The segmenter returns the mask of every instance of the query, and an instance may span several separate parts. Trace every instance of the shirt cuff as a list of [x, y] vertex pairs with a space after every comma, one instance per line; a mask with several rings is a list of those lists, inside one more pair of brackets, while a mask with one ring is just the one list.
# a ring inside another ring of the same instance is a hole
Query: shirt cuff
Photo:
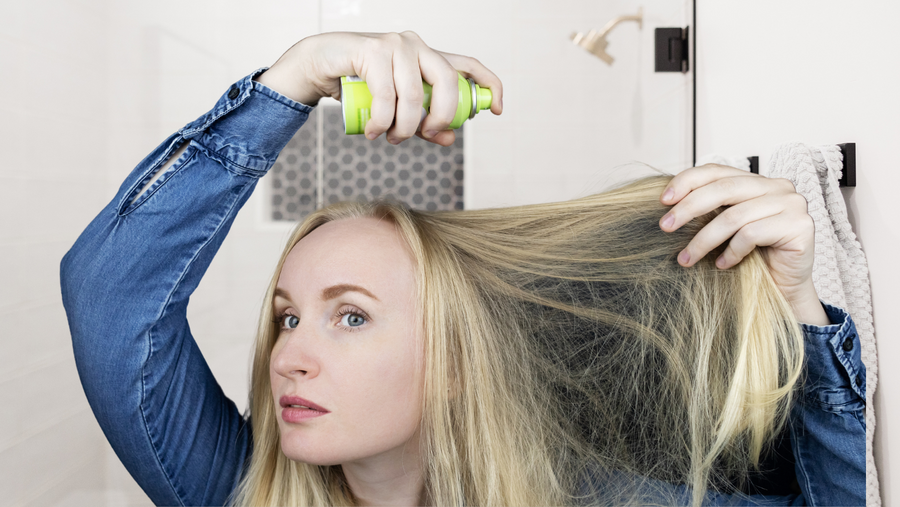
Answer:
[[179, 131], [183, 139], [193, 139], [208, 151], [210, 156], [220, 160], [229, 170], [261, 178], [274, 163], [282, 150], [307, 119], [313, 107], [295, 101], [252, 79], [269, 69], [264, 66], [233, 84], [221, 97], [211, 110]]
[[824, 309], [832, 325], [820, 326], [801, 324], [805, 342], [807, 374], [804, 390], [807, 396], [829, 407], [837, 407], [860, 400], [865, 404], [866, 384], [866, 371], [861, 359], [861, 344], [855, 325], [847, 312], [841, 308], [822, 302]]

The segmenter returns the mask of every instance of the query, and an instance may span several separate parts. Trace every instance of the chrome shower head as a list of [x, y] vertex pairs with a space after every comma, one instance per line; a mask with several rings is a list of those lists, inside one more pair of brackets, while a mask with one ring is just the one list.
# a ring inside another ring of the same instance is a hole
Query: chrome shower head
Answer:
[[621, 16], [614, 19], [609, 22], [598, 32], [594, 30], [590, 30], [587, 34], [577, 33], [572, 33], [570, 37], [574, 44], [578, 45], [599, 58], [611, 66], [615, 59], [605, 51], [608, 44], [606, 37], [611, 30], [620, 23], [627, 21], [636, 21], [642, 30], [642, 24], [643, 10], [640, 6], [636, 15]]

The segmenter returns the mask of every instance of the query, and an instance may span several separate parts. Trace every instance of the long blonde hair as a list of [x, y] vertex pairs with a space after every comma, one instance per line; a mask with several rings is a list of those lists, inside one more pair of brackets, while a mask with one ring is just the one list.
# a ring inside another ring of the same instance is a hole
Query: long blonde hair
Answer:
[[[426, 495], [436, 505], [674, 504], [687, 501], [699, 506], [707, 489], [735, 493], [786, 420], [803, 363], [803, 337], [790, 307], [775, 284], [759, 251], [754, 251], [733, 269], [719, 270], [712, 264], [720, 249], [690, 268], [680, 267], [675, 256], [720, 210], [695, 220], [673, 233], [662, 232], [657, 223], [667, 209], [658, 200], [670, 176], [653, 176], [601, 194], [565, 202], [476, 211], [422, 212], [385, 202], [336, 204], [315, 212], [299, 225], [289, 240], [268, 289], [259, 324], [251, 384], [251, 405], [254, 448], [250, 464], [233, 498], [239, 505], [352, 505], [355, 501], [339, 466], [323, 467], [290, 461], [282, 452], [269, 378], [270, 355], [278, 330], [272, 319], [272, 295], [287, 254], [298, 241], [325, 222], [357, 217], [374, 217], [392, 222], [411, 250], [416, 263], [420, 311], [425, 327], [425, 380], [422, 440]], [[690, 500], [679, 499], [663, 483], [692, 487]]]

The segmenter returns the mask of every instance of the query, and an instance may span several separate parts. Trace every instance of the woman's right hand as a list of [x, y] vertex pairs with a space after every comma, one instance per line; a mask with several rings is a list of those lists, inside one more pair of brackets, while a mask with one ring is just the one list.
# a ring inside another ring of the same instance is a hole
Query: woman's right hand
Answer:
[[[340, 32], [320, 34], [303, 39], [286, 51], [273, 66], [258, 77], [257, 81], [294, 100], [309, 105], [316, 105], [320, 98], [327, 96], [340, 100], [340, 77], [356, 75], [366, 81], [373, 98], [371, 118], [365, 126], [365, 136], [371, 140], [384, 133], [391, 144], [397, 144], [415, 134], [429, 141], [445, 146], [454, 143], [455, 133], [447, 128], [455, 115], [458, 101], [457, 71], [465, 77], [471, 77], [482, 87], [490, 88], [493, 96], [491, 110], [496, 116], [502, 113], [502, 84], [497, 76], [474, 58], [436, 51], [427, 46], [415, 32], [407, 31], [402, 33], [373, 34]], [[422, 81], [428, 82], [433, 87], [430, 111], [421, 123], [421, 130], [417, 132], [420, 122], [424, 95]]]

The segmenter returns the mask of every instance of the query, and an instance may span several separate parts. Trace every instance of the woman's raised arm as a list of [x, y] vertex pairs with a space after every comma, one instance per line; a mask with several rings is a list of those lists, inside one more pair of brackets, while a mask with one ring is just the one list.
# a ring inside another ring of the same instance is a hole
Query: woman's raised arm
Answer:
[[[103, 430], [122, 462], [155, 503], [167, 505], [222, 505], [236, 485], [251, 448], [250, 426], [216, 383], [191, 334], [186, 315], [188, 301], [224, 239], [236, 215], [294, 133], [304, 124], [312, 107], [290, 97], [314, 103], [331, 91], [340, 75], [369, 75], [376, 101], [368, 134], [384, 133], [397, 142], [414, 134], [420, 109], [413, 120], [410, 92], [422, 93], [422, 78], [434, 85], [432, 112], [424, 121], [429, 130], [445, 128], [444, 115], [457, 104], [448, 92], [458, 79], [452, 66], [490, 87], [493, 74], [473, 59], [447, 55], [453, 62], [424, 45], [414, 33], [377, 35], [325, 34], [309, 38], [291, 48], [271, 69], [260, 69], [229, 87], [210, 111], [166, 139], [130, 173], [110, 203], [92, 221], [61, 261], [61, 286], [79, 374], [89, 402]], [[431, 136], [435, 142], [453, 142], [452, 131]]]
[[[238, 211], [287, 142], [306, 119], [311, 108], [289, 100], [252, 81], [249, 75], [228, 89], [212, 110], [164, 141], [131, 172], [111, 202], [94, 219], [61, 261], [61, 285], [79, 374], [89, 402], [107, 438], [127, 469], [155, 503], [163, 505], [222, 505], [237, 482], [252, 441], [249, 427], [214, 379], [191, 334], [186, 317], [188, 300], [224, 239]], [[140, 191], [181, 146], [186, 149], [144, 193]]]

